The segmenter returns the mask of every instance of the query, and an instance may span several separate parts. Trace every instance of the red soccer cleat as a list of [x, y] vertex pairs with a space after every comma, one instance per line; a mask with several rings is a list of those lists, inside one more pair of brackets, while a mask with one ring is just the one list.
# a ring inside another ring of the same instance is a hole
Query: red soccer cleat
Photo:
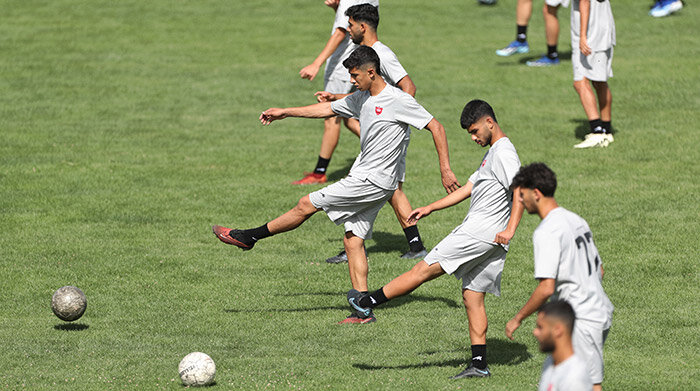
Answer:
[[255, 241], [247, 242], [244, 237], [241, 230], [231, 229], [217, 225], [214, 225], [212, 228], [214, 233], [219, 240], [227, 244], [233, 245], [238, 247], [245, 251], [252, 249], [255, 243]]
[[327, 182], [327, 177], [325, 174], [313, 173], [305, 173], [305, 175], [302, 179], [292, 182], [292, 184], [297, 185], [321, 184]]

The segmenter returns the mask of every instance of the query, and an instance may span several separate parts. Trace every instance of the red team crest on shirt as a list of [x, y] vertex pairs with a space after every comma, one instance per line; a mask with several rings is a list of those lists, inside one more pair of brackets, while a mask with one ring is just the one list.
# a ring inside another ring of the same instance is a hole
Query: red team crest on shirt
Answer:
[[376, 114], [379, 115], [382, 113], [383, 109], [382, 107], [376, 106], [375, 109]]

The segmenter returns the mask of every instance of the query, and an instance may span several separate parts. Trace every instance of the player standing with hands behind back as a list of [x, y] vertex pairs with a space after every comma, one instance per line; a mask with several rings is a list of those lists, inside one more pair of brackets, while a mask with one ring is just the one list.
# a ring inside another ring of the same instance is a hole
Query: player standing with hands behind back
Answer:
[[576, 353], [586, 360], [594, 386], [594, 390], [601, 390], [603, 377], [603, 346], [612, 322], [613, 306], [602, 288], [603, 267], [588, 224], [580, 216], [559, 206], [554, 197], [557, 185], [556, 174], [543, 163], [534, 163], [520, 169], [512, 183], [513, 188], [518, 188], [515, 196], [530, 214], [538, 214], [542, 221], [533, 233], [535, 279], [540, 281], [529, 299], [519, 312], [506, 324], [506, 336], [513, 340], [513, 334], [523, 320], [536, 311], [551, 297], [555, 300], [566, 300], [573, 308], [576, 314], [576, 320], [573, 332], [573, 344]]

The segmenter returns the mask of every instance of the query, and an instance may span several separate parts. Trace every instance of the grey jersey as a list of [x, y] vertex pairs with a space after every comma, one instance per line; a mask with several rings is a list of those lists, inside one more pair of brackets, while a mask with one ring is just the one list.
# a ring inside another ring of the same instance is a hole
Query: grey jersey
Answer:
[[[350, 40], [350, 35], [346, 33], [346, 36], [326, 62], [326, 79], [337, 79], [350, 81], [350, 75], [341, 63], [358, 47]], [[340, 0], [336, 13], [334, 23], [330, 33], [333, 34], [338, 27], [346, 31], [349, 29], [348, 18], [345, 14], [348, 8], [355, 5], [367, 3], [379, 8], [379, 0]]]
[[541, 377], [538, 387], [538, 391], [590, 391], [594, 387], [585, 361], [575, 354], [566, 360], [555, 366], [551, 355], [547, 357], [543, 365]]
[[390, 48], [379, 41], [377, 41], [372, 46], [380, 60], [380, 72], [386, 82], [393, 86], [397, 86], [397, 83], [408, 74], [402, 66], [394, 53]]
[[507, 137], [503, 137], [494, 143], [486, 153], [478, 169], [470, 176], [469, 180], [473, 185], [469, 210], [461, 226], [465, 230], [472, 236], [483, 241], [492, 242], [497, 234], [506, 228], [510, 216], [512, 204], [512, 195], [509, 189], [513, 179], [521, 164], [516, 149]]
[[533, 232], [535, 279], [555, 278], [555, 292], [551, 300], [559, 299], [569, 301], [575, 312], [577, 321], [582, 320], [598, 323], [605, 329], [611, 327], [613, 306], [603, 289], [601, 282], [601, 259], [592, 237], [591, 231], [586, 221], [576, 214], [561, 207], [551, 210]]
[[359, 91], [331, 103], [331, 107], [334, 112], [342, 116], [359, 118], [361, 150], [350, 171], [349, 175], [361, 179], [367, 179], [379, 187], [388, 190], [396, 190], [400, 172], [399, 163], [405, 158], [408, 142], [406, 135], [409, 131], [409, 125], [422, 130], [433, 118], [413, 97], [397, 88], [387, 85], [377, 96], [371, 96], [369, 91]]
[[[608, 50], [616, 44], [616, 36], [615, 25], [609, 0], [597, 1], [599, 0], [590, 0], [590, 11], [588, 23], [587, 40], [588, 46], [595, 52]], [[579, 46], [581, 26], [580, 5], [580, 0], [574, 0], [571, 12], [571, 39], [572, 47], [577, 50]]]

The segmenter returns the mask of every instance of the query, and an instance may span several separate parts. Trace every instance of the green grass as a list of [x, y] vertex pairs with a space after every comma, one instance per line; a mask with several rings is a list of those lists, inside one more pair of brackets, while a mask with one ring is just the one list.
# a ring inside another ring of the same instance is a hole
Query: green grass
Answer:
[[[262, 128], [257, 114], [268, 107], [310, 104], [323, 82], [299, 80], [297, 72], [323, 48], [333, 16], [320, 2], [279, 1], [54, 1], [3, 2], [0, 30], [0, 296], [6, 311], [0, 319], [0, 389], [181, 389], [176, 364], [191, 350], [209, 353], [217, 363], [217, 389], [438, 389], [535, 390], [543, 358], [532, 335], [533, 318], [526, 321], [510, 343], [502, 330], [533, 290], [531, 234], [539, 219], [526, 215], [513, 243], [503, 278], [503, 297], [488, 297], [491, 380], [449, 381], [468, 356], [467, 319], [459, 301], [459, 283], [445, 276], [377, 311], [379, 322], [365, 327], [342, 327], [334, 324], [346, 315], [347, 268], [322, 262], [341, 248], [342, 231], [320, 213], [295, 231], [259, 243], [255, 250], [246, 254], [219, 243], [210, 233], [211, 224], [257, 226], [292, 207], [298, 198], [319, 186], [301, 188], [287, 185], [315, 164], [322, 126], [319, 120], [290, 119]], [[522, 58], [499, 58], [492, 52], [510, 41], [514, 33], [515, 0], [484, 8], [471, 1], [382, 0], [381, 39], [396, 52], [418, 87], [418, 100], [447, 127], [453, 169], [464, 183], [485, 152], [469, 141], [457, 122], [465, 102], [478, 97], [490, 102], [524, 162], [545, 161], [559, 174], [559, 203], [581, 214], [591, 225], [606, 268], [605, 287], [617, 310], [606, 350], [606, 389], [700, 389], [698, 290], [698, 254], [700, 171], [698, 43], [699, 8], [690, 4], [675, 16], [657, 20], [647, 16], [647, 2], [621, 0], [613, 3], [618, 32], [611, 85], [616, 141], [607, 149], [574, 151], [571, 147], [585, 131], [585, 116], [572, 87], [570, 61], [551, 69], [527, 69]], [[369, 242], [371, 288], [379, 287], [414, 264], [397, 258], [407, 246], [391, 210], [385, 207], [375, 225], [375, 239]], [[416, 207], [443, 196], [432, 139], [426, 132], [415, 131], [408, 158], [407, 194]], [[88, 311], [73, 327], [58, 320], [48, 307], [53, 290], [69, 284], [82, 288], [88, 297]], [[433, 215], [419, 225], [427, 246], [434, 245], [465, 217], [466, 204]], [[358, 140], [345, 131], [329, 168], [332, 180], [342, 178], [358, 151]], [[531, 58], [545, 49], [542, 19], [536, 4], [530, 29]], [[562, 10], [561, 51], [569, 51], [568, 10]]]

